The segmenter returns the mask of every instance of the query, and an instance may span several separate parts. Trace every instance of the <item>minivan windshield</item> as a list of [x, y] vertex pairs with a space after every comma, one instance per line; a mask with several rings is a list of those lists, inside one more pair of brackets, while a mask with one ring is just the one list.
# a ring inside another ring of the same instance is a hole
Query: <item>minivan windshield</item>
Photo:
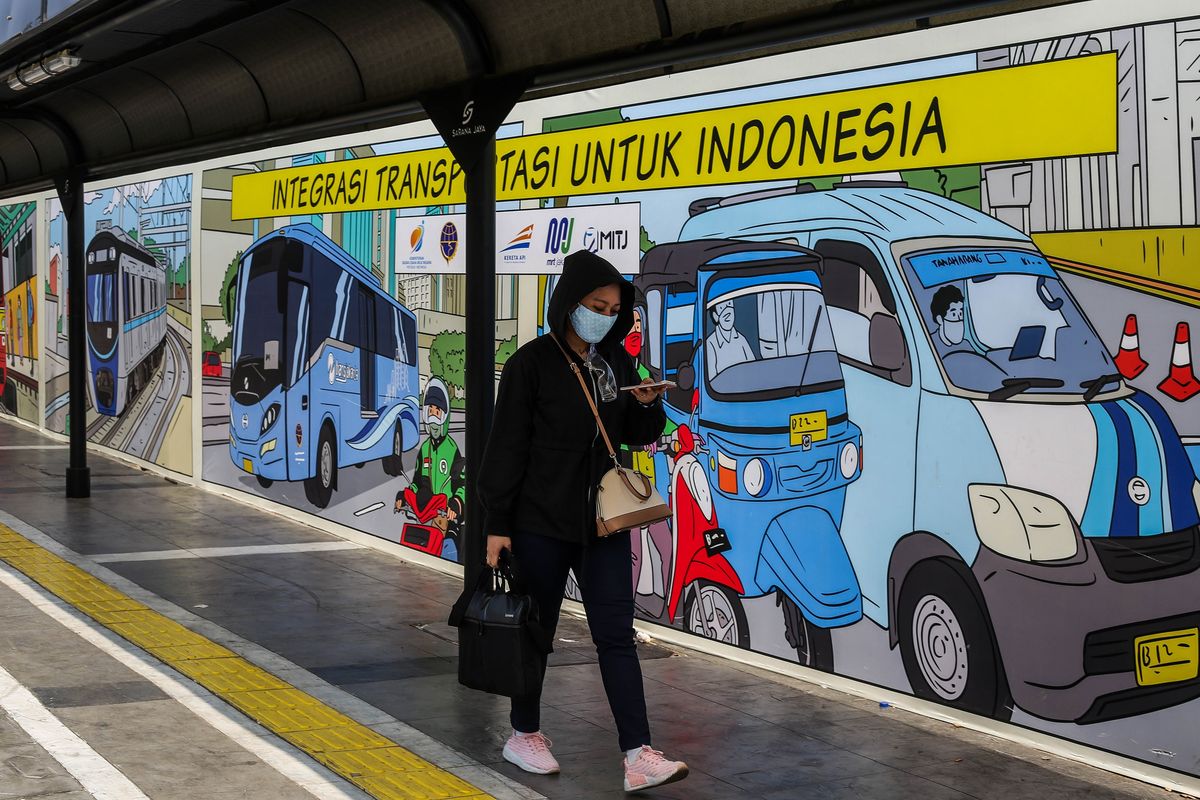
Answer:
[[705, 311], [704, 369], [709, 392], [720, 399], [741, 400], [764, 400], [841, 388], [842, 376], [825, 304], [814, 275], [812, 284], [759, 276], [755, 279], [725, 277], [710, 284]]
[[234, 362], [231, 377], [231, 391], [236, 401], [244, 405], [257, 403], [272, 390], [283, 383], [282, 355], [268, 370], [265, 357], [268, 342], [275, 342], [277, 349], [284, 336], [284, 317], [279, 307], [278, 290], [281, 269], [287, 268], [280, 263], [286, 241], [278, 238], [257, 247], [243, 259], [238, 271], [237, 317], [235, 321]]
[[911, 253], [901, 259], [929, 337], [950, 383], [964, 390], [987, 393], [994, 399], [1005, 399], [1024, 393], [1070, 393], [1090, 396], [1119, 386], [1118, 372], [1106, 349], [1047, 260], [1035, 251], [1011, 248], [986, 249], [969, 247]]

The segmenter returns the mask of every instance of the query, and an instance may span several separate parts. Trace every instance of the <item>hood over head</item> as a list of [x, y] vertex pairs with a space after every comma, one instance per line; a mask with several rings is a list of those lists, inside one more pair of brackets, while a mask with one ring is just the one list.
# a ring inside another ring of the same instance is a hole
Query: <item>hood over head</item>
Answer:
[[619, 342], [625, 338], [633, 324], [633, 308], [635, 300], [634, 285], [624, 278], [611, 263], [590, 251], [580, 250], [566, 256], [563, 263], [563, 272], [556, 285], [550, 300], [548, 314], [551, 331], [562, 337], [567, 327], [569, 314], [584, 297], [601, 286], [615, 284], [620, 287], [621, 309], [611, 330], [597, 346], [611, 345]]

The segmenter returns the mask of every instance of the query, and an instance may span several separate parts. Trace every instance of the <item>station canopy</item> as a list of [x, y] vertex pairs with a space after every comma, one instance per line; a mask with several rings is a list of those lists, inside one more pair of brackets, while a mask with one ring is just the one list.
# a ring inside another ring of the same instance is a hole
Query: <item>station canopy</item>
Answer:
[[417, 97], [476, 77], [526, 73], [532, 77], [530, 97], [842, 38], [909, 29], [1031, 5], [1027, 2], [947, 2], [895, 0], [480, 0], [90, 0], [14, 0], [21, 19], [10, 19], [0, 50], [0, 195], [45, 189], [72, 165], [86, 169], [90, 178], [102, 178], [323, 136], [377, 128], [425, 117]]

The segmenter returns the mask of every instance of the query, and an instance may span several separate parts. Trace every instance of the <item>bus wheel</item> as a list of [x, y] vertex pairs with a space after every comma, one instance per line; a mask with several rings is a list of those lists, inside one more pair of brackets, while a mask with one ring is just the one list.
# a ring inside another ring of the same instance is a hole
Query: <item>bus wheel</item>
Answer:
[[382, 466], [385, 473], [390, 476], [399, 476], [403, 474], [402, 456], [404, 446], [402, 430], [398, 421], [393, 432], [392, 443], [392, 450], [391, 455], [385, 456], [382, 461]]
[[260, 475], [256, 475], [256, 479], [260, 487], [264, 488], [264, 489], [272, 487], [274, 480], [266, 478]]
[[691, 585], [684, 603], [684, 620], [688, 631], [702, 635], [710, 639], [745, 648], [750, 647], [748, 623], [739, 595], [727, 587], [707, 580], [699, 580]]
[[782, 592], [777, 592], [777, 603], [783, 611], [785, 627], [785, 638], [796, 651], [798, 660], [801, 665], [828, 672], [834, 672], [834, 655], [831, 629], [818, 627], [805, 617], [802, 610], [789, 596]]
[[321, 432], [316, 453], [317, 461], [315, 475], [304, 482], [306, 496], [310, 503], [318, 508], [326, 508], [331, 500], [337, 472], [337, 454], [332, 431], [329, 427], [324, 427]]
[[963, 568], [943, 560], [929, 560], [916, 565], [904, 580], [898, 603], [898, 620], [901, 655], [906, 674], [916, 696], [971, 712], [1002, 720], [1011, 717], [1012, 707], [1007, 681], [987, 615]]

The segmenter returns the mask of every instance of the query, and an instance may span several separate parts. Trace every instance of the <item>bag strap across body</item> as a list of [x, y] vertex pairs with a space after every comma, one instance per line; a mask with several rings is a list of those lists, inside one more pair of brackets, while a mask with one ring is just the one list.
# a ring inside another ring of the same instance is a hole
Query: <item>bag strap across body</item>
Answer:
[[551, 333], [551, 337], [562, 353], [574, 375], [577, 379], [592, 411], [611, 460], [621, 479], [628, 490], [643, 501], [650, 499], [653, 490], [648, 478], [640, 473], [636, 473], [641, 479], [643, 485], [641, 489], [636, 488], [627, 476], [628, 470], [623, 469], [619, 462], [614, 448], [599, 414], [598, 408], [575, 360], [571, 358], [555, 334]]

